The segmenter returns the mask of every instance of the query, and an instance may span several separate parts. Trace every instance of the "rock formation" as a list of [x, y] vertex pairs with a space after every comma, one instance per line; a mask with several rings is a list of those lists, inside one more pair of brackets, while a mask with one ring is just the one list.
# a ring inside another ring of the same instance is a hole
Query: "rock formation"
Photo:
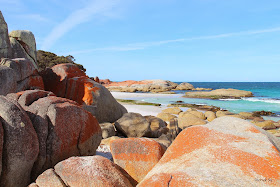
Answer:
[[98, 119], [99, 123], [108, 122], [114, 122], [120, 118], [127, 111], [122, 105], [117, 102], [111, 94], [105, 87], [98, 83], [88, 78], [83, 71], [80, 70], [76, 65], [72, 64], [61, 64], [54, 66], [50, 69], [48, 69], [44, 72], [42, 72], [43, 82], [44, 80], [45, 89], [54, 93], [55, 95], [73, 100], [80, 104], [87, 110], [93, 114]]
[[1, 11], [0, 12], [0, 59], [1, 57], [8, 58], [12, 58], [12, 52], [9, 38], [8, 33], [8, 27], [6, 22], [5, 21]]
[[253, 97], [253, 96], [252, 92], [248, 91], [232, 89], [219, 89], [208, 92], [203, 91], [201, 92], [186, 92], [184, 97], [193, 98], [201, 98], [218, 99], [229, 99], [227, 98], [234, 99], [239, 99], [243, 97]]
[[161, 159], [155, 166], [138, 185], [139, 187], [146, 186], [180, 186], [183, 184], [189, 186], [280, 186], [280, 169], [279, 140], [253, 125], [249, 122], [241, 119], [229, 117], [221, 117], [204, 126], [189, 127], [181, 132], [169, 148]]

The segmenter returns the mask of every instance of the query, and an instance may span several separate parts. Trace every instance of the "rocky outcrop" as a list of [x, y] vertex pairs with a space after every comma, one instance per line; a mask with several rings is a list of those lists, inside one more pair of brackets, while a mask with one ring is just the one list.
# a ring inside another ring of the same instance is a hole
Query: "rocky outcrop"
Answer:
[[5, 95], [9, 93], [13, 93], [31, 89], [44, 89], [44, 85], [42, 77], [38, 74], [38, 72], [31, 61], [23, 58], [12, 59], [2, 58], [0, 64], [0, 74], [1, 78], [0, 83], [1, 87], [0, 91], [0, 95]]
[[0, 12], [0, 58], [12, 58], [12, 52], [9, 38], [8, 33], [8, 28], [7, 23], [6, 23], [1, 11]]
[[132, 180], [131, 177], [128, 179], [129, 176], [117, 165], [113, 163], [109, 160], [103, 157], [99, 156], [90, 156], [86, 157], [72, 157], [59, 163], [52, 169], [47, 170], [39, 176], [36, 180], [36, 185], [40, 187], [50, 186], [57, 187], [62, 187], [71, 186], [75, 187], [86, 186], [92, 186], [105, 187], [109, 186], [124, 187], [132, 187], [130, 180]]
[[104, 84], [106, 88], [107, 88], [111, 91], [133, 92], [139, 91], [144, 92], [152, 92], [150, 91], [164, 92], [169, 91], [176, 88], [178, 84], [174, 83], [170, 81], [162, 80], [149, 80], [137, 81], [127, 80], [129, 81], [117, 82], [111, 82], [108, 84]]
[[207, 121], [211, 122], [212, 121], [215, 119], [216, 119], [216, 114], [214, 112], [210, 111], [206, 111], [204, 114], [207, 119]]
[[154, 140], [149, 139], [145, 138], [125, 138], [111, 141], [110, 147], [112, 152], [113, 158], [115, 163], [124, 169], [132, 178], [138, 182], [140, 182], [161, 158], [165, 151], [159, 143]]
[[45, 170], [53, 166], [62, 160], [73, 156], [94, 155], [97, 148], [101, 140], [101, 129], [95, 117], [81, 107], [75, 102], [67, 99], [54, 96], [54, 94], [46, 91], [34, 90], [26, 91], [15, 94], [9, 94], [7, 97], [16, 101], [26, 110], [37, 134], [39, 142], [39, 154], [33, 167], [31, 176], [36, 177]]
[[169, 122], [173, 119], [177, 117], [176, 116], [169, 113], [166, 113], [162, 112], [158, 114], [157, 117], [165, 121], [165, 122]]
[[217, 99], [229, 99], [227, 98], [235, 99], [239, 99], [243, 97], [253, 97], [253, 96], [252, 92], [248, 91], [232, 89], [219, 89], [208, 92], [186, 92], [184, 97], [193, 98], [200, 98]]
[[88, 78], [83, 71], [80, 70], [76, 65], [72, 64], [60, 64], [48, 69], [42, 73], [43, 80], [45, 85], [45, 89], [54, 93], [58, 96], [70, 99], [82, 105], [83, 107], [94, 115], [100, 123], [107, 122], [114, 122], [123, 116], [127, 111], [122, 105], [117, 102], [111, 94], [105, 87], [98, 83]]
[[138, 185], [139, 187], [146, 186], [179, 186], [182, 184], [189, 186], [280, 186], [280, 171], [279, 140], [253, 125], [252, 123], [241, 119], [229, 117], [221, 117], [204, 126], [197, 126], [188, 128], [181, 132], [172, 144], [167, 150], [162, 158]]

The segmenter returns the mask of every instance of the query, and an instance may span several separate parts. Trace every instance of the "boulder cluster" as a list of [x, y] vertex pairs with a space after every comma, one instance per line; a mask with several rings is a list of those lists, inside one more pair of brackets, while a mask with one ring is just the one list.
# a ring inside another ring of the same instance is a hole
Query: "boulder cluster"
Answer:
[[138, 92], [136, 91], [142, 92], [163, 93], [175, 93], [170, 91], [179, 90], [212, 90], [209, 88], [194, 88], [193, 84], [188, 83], [184, 83], [178, 84], [170, 81], [164, 80], [148, 80], [136, 81], [130, 80], [119, 82], [113, 82], [107, 79], [108, 80], [100, 80], [101, 84], [102, 84], [108, 89], [111, 91], [130, 92]]
[[[184, 112], [178, 107], [166, 109], [157, 116], [143, 116], [137, 113], [127, 113], [126, 109], [114, 99], [108, 89], [89, 77], [74, 64], [60, 64], [41, 72], [37, 70], [35, 38], [30, 31], [15, 31], [8, 34], [6, 22], [0, 12], [0, 138], [0, 186], [7, 187], [67, 187], [86, 187], [90, 186], [103, 187], [114, 186], [118, 187], [149, 186], [280, 186], [280, 156], [279, 152], [280, 144], [279, 139], [262, 129], [270, 129], [274, 125], [251, 113], [232, 114], [226, 111], [208, 112], [203, 113], [193, 109]], [[173, 82], [160, 85], [166, 85], [163, 90], [167, 91], [176, 87]], [[157, 90], [162, 88], [152, 85], [147, 90]], [[184, 83], [179, 88], [190, 86]], [[245, 118], [253, 121], [256, 125], [245, 120]], [[104, 151], [102, 155], [100, 150]]]

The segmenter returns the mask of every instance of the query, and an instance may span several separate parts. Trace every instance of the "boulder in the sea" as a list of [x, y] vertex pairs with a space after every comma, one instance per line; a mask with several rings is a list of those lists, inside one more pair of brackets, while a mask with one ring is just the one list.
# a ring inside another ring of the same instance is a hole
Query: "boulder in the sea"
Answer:
[[140, 182], [145, 176], [157, 163], [161, 158], [165, 150], [159, 143], [154, 140], [146, 138], [125, 138], [112, 141], [110, 145], [114, 161], [118, 165], [124, 169], [132, 178], [138, 182]]
[[218, 90], [208, 91], [210, 92], [205, 91], [197, 92], [186, 92], [184, 97], [193, 98], [201, 98], [218, 99], [229, 99], [227, 98], [235, 99], [239, 99], [243, 97], [253, 97], [253, 96], [252, 92], [248, 91], [233, 89], [216, 89]]
[[138, 185], [139, 187], [150, 186], [229, 186], [280, 186], [280, 164], [279, 146], [279, 140], [275, 137], [256, 127], [251, 123], [245, 120], [229, 117], [221, 117], [204, 126], [196, 126], [185, 129], [180, 133], [161, 159]]
[[176, 87], [176, 90], [193, 90], [194, 88], [195, 87], [191, 84], [186, 82], [184, 82], [180, 84]]

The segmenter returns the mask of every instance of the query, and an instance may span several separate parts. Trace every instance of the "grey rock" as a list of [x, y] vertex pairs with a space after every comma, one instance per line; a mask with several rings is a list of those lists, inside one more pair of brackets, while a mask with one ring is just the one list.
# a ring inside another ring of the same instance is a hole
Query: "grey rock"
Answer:
[[2, 66], [0, 66], [0, 95], [5, 95], [9, 93], [16, 92], [17, 86], [17, 76], [14, 70], [8, 67]]
[[8, 33], [8, 28], [7, 23], [6, 23], [1, 11], [0, 12], [0, 58], [8, 58], [12, 57], [12, 52], [9, 38]]
[[116, 131], [114, 126], [112, 125], [114, 124], [108, 123], [101, 123], [100, 125], [102, 132], [102, 138], [105, 139], [116, 135]]
[[16, 187], [27, 186], [30, 182], [30, 176], [33, 165], [37, 158], [39, 150], [38, 138], [36, 133], [28, 116], [24, 110], [20, 107], [18, 103], [10, 101], [5, 96], [0, 96], [0, 114], [5, 136], [4, 136], [3, 159], [2, 176], [1, 174], [0, 186], [11, 187], [18, 186]]
[[123, 134], [128, 137], [141, 137], [145, 136], [145, 134], [150, 132], [151, 131], [149, 122], [140, 114], [138, 113], [126, 113], [120, 119], [115, 122], [115, 127], [116, 125], [117, 130]]

